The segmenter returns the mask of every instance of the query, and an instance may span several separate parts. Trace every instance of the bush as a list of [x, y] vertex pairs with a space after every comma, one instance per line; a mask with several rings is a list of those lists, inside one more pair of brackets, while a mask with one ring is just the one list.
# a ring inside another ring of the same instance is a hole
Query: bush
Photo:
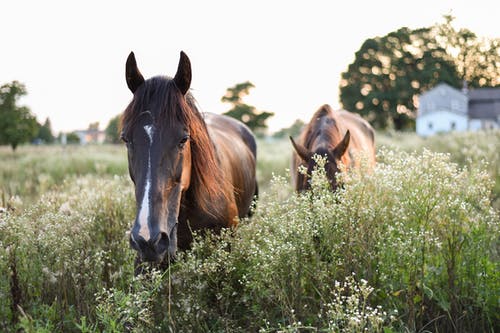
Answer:
[[117, 332], [124, 331], [147, 332], [165, 331], [180, 332], [311, 332], [322, 331], [345, 332], [456, 331], [495, 331], [500, 326], [498, 299], [500, 293], [499, 216], [490, 204], [492, 181], [490, 165], [479, 161], [456, 164], [453, 155], [425, 151], [409, 153], [381, 149], [374, 171], [361, 169], [339, 176], [343, 186], [332, 194], [321, 167], [312, 176], [312, 191], [302, 194], [294, 193], [285, 177], [276, 176], [251, 221], [244, 219], [236, 230], [224, 230], [218, 235], [197, 235], [190, 251], [185, 252], [164, 272], [153, 271], [141, 277], [133, 277], [133, 252], [129, 248], [126, 234], [134, 215], [133, 187], [126, 177], [97, 176], [70, 177], [27, 209], [0, 214], [0, 330], [36, 332]]
[[313, 190], [306, 194], [288, 196], [287, 183], [283, 178], [276, 178], [270, 196], [260, 207], [252, 222], [244, 221], [236, 231], [227, 230], [216, 236], [198, 237], [193, 245], [170, 270], [161, 295], [150, 301], [156, 304], [147, 308], [156, 324], [146, 327], [179, 332], [308, 331], [365, 332], [417, 330], [448, 331], [491, 331], [498, 326], [498, 306], [496, 297], [499, 293], [498, 217], [491, 207], [488, 198], [492, 183], [485, 172], [461, 169], [445, 155], [426, 151], [420, 154], [382, 152], [375, 172], [355, 172], [343, 177], [344, 187], [335, 194], [331, 193], [321, 168], [312, 176]]
[[124, 235], [133, 217], [135, 207], [129, 182], [123, 178], [97, 179], [85, 177], [64, 184], [58, 191], [49, 192], [42, 197], [39, 202], [20, 214], [9, 214], [0, 217], [0, 271], [3, 278], [0, 283], [0, 326], [5, 330], [20, 319], [25, 329], [29, 327], [47, 327], [61, 331], [71, 330], [80, 317], [95, 318], [95, 294], [105, 287], [120, 287], [127, 286], [133, 274], [133, 253], [129, 249], [128, 240]]
[[354, 251], [353, 257], [363, 261], [358, 269], [362, 269], [369, 282], [380, 287], [380, 300], [386, 299], [397, 307], [403, 321], [412, 330], [424, 328], [439, 331], [445, 329], [456, 331], [490, 331], [498, 320], [497, 313], [496, 296], [500, 291], [498, 275], [498, 215], [491, 207], [489, 199], [493, 182], [481, 168], [461, 169], [450, 161], [449, 155], [433, 153], [424, 150], [422, 154], [411, 154], [383, 151], [379, 155], [380, 162], [374, 174], [356, 173], [339, 200], [343, 208], [335, 211], [342, 213], [338, 218], [352, 221], [354, 225], [349, 229], [359, 231], [354, 241], [360, 241], [359, 247], [349, 247], [342, 251], [349, 256]]
[[394, 150], [402, 150], [408, 152], [415, 152], [422, 153], [424, 149], [449, 154], [450, 161], [456, 163], [461, 167], [466, 167], [471, 170], [486, 170], [495, 184], [491, 196], [492, 205], [500, 213], [500, 153], [500, 130], [491, 130], [489, 131], [465, 132], [457, 132], [437, 135], [426, 138], [422, 138], [413, 133], [399, 133], [389, 132], [384, 134], [380, 132], [377, 138], [377, 143], [379, 147], [385, 147]]

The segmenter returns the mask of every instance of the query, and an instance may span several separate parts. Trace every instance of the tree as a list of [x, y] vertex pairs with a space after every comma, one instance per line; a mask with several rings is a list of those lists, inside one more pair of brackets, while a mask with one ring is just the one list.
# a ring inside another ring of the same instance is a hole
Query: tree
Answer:
[[76, 144], [80, 143], [80, 139], [78, 135], [74, 132], [72, 132], [67, 134], [66, 140], [68, 144]]
[[0, 88], [0, 144], [7, 144], [11, 146], [13, 151], [15, 151], [18, 145], [33, 139], [37, 133], [38, 128], [38, 124], [35, 117], [31, 112], [29, 108], [25, 106], [17, 106], [18, 99], [27, 94], [24, 84], [17, 81], [12, 81], [11, 83], [2, 85]]
[[99, 129], [99, 122], [94, 122], [89, 124], [88, 129], [90, 131], [98, 131]]
[[443, 15], [444, 23], [437, 25], [436, 28], [439, 43], [445, 49], [456, 65], [461, 79], [467, 83], [469, 87], [500, 86], [500, 38], [490, 39], [484, 38], [480, 38], [474, 33], [467, 29], [456, 30], [453, 26], [454, 17], [450, 15]]
[[340, 86], [340, 99], [344, 108], [361, 114], [377, 128], [393, 127], [397, 129], [413, 128], [418, 96], [442, 81], [460, 89], [465, 80], [470, 87], [493, 86], [500, 86], [500, 39], [480, 39], [472, 32], [466, 29], [455, 30], [452, 25], [453, 17], [444, 15], [445, 22], [431, 27], [414, 30], [402, 28], [383, 37], [372, 38], [365, 41], [355, 56], [355, 60], [342, 75]]
[[49, 118], [47, 117], [43, 125], [39, 127], [38, 138], [40, 139], [45, 143], [49, 143], [47, 144], [53, 143], [55, 139], [53, 133], [52, 135], [51, 123]]
[[275, 114], [271, 112], [261, 111], [257, 111], [255, 107], [247, 104], [243, 103], [242, 98], [249, 94], [249, 90], [255, 87], [251, 82], [247, 81], [246, 82], [237, 84], [233, 87], [227, 89], [226, 94], [221, 99], [221, 101], [232, 104], [232, 108], [223, 114], [239, 120], [246, 124], [252, 131], [265, 130], [267, 127], [266, 120]]
[[454, 63], [447, 58], [446, 50], [439, 46], [436, 40], [434, 31], [430, 28], [411, 30], [407, 28], [402, 28], [383, 37], [372, 38], [365, 41], [355, 55], [355, 60], [342, 75], [340, 86], [340, 100], [344, 108], [361, 114], [377, 128], [393, 127], [399, 130], [413, 127], [416, 108], [416, 97], [440, 82], [445, 82], [456, 87], [460, 87], [461, 83]]
[[296, 119], [294, 123], [289, 127], [287, 128], [283, 128], [275, 133], [273, 135], [274, 138], [284, 138], [289, 136], [296, 137], [300, 134], [305, 124], [304, 121], [300, 120], [301, 119]]
[[110, 120], [105, 130], [106, 136], [106, 140], [107, 142], [115, 144], [120, 143], [120, 139], [119, 130], [120, 115], [117, 115]]

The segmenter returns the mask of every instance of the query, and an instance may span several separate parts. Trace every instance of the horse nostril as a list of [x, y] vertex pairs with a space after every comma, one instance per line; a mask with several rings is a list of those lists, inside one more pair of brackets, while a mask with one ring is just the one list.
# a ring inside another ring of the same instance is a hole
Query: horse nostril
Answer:
[[169, 242], [168, 236], [166, 232], [161, 232], [157, 243], [157, 252], [159, 253], [163, 253], [168, 250]]
[[144, 239], [142, 236], [137, 234], [138, 233], [131, 232], [129, 241], [132, 248], [138, 251], [139, 256], [141, 261], [158, 262], [162, 260], [169, 247], [169, 241], [167, 233], [163, 232], [158, 233], [152, 237], [148, 240]]
[[138, 250], [140, 249], [140, 245], [139, 244], [135, 238], [133, 233], [131, 231], [130, 235], [129, 240], [130, 245], [133, 249]]

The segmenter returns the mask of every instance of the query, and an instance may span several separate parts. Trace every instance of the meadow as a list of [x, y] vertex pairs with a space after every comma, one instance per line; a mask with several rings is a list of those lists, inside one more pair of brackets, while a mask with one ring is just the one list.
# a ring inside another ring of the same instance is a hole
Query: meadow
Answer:
[[0, 147], [0, 276], [0, 332], [53, 332], [494, 332], [500, 330], [500, 260], [499, 256], [500, 186], [500, 131], [440, 135], [424, 139], [408, 133], [379, 133], [377, 137], [377, 168], [372, 172], [356, 171], [340, 177], [344, 185], [341, 190], [331, 194], [320, 167], [312, 176], [313, 190], [306, 194], [294, 194], [289, 181], [291, 146], [288, 140], [261, 140], [258, 144], [258, 178], [261, 191], [255, 214], [251, 220], [242, 220], [237, 230], [226, 230], [219, 235], [197, 236], [193, 246], [165, 271], [151, 269], [146, 275], [134, 276], [134, 252], [129, 248], [127, 233], [135, 213], [132, 183], [128, 176], [125, 146], [22, 146], [14, 154], [6, 147]]

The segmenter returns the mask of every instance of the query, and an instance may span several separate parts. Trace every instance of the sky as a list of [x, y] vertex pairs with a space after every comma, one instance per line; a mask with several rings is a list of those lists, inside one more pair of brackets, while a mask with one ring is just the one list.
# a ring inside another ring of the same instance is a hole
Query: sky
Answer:
[[320, 105], [327, 103], [339, 109], [339, 77], [354, 60], [355, 53], [366, 39], [385, 35], [402, 27], [416, 28], [427, 27], [442, 21], [442, 15], [450, 13], [456, 17], [455, 27], [469, 29], [481, 37], [500, 38], [500, 0], [446, 0], [328, 1], [228, 0], [136, 1], [0, 0], [0, 30], [1, 38], [0, 61], [0, 86], [15, 80], [25, 83], [28, 93], [18, 104], [28, 106], [41, 124], [49, 116], [54, 134], [87, 128], [90, 123], [99, 122], [101, 130], [106, 127], [110, 119], [122, 112], [133, 97], [125, 82], [125, 62], [129, 52], [134, 51], [138, 65], [145, 78], [160, 75], [175, 76], [181, 49], [190, 57], [192, 68], [191, 91], [203, 112], [223, 113], [231, 107], [219, 101], [228, 88], [245, 81], [251, 81], [255, 86], [244, 100], [258, 109], [276, 113], [267, 123], [271, 132], [291, 125], [297, 118], [307, 121]]

